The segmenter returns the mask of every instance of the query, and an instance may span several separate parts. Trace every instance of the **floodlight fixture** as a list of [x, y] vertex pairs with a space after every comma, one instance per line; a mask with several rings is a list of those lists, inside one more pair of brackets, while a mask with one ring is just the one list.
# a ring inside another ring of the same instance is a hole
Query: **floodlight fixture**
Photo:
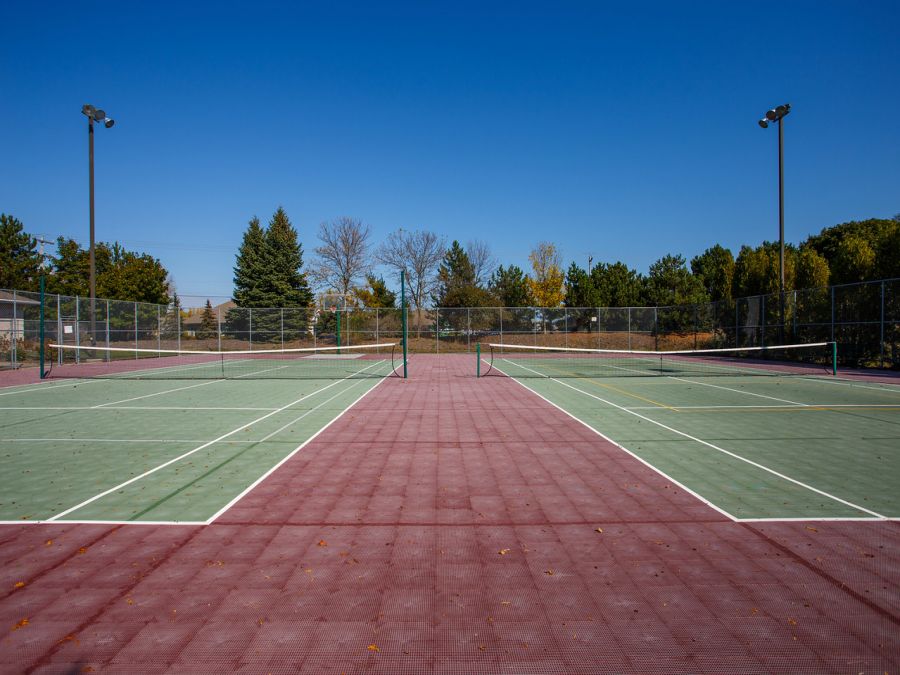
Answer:
[[791, 110], [791, 105], [787, 103], [775, 107], [766, 112], [764, 117], [758, 123], [761, 128], [768, 128], [770, 122], [777, 122], [778, 126], [778, 184], [779, 206], [779, 236], [780, 252], [779, 256], [780, 270], [779, 278], [780, 298], [780, 318], [782, 337], [785, 323], [784, 301], [785, 287], [785, 256], [784, 233], [784, 203], [783, 138], [783, 119]]
[[111, 128], [115, 124], [114, 120], [107, 117], [105, 111], [89, 104], [83, 104], [81, 111], [88, 118], [89, 150], [89, 197], [90, 219], [89, 262], [90, 321], [91, 329], [90, 336], [92, 344], [96, 342], [95, 281], [96, 276], [95, 263], [95, 224], [94, 193], [94, 122], [101, 123], [107, 128]]

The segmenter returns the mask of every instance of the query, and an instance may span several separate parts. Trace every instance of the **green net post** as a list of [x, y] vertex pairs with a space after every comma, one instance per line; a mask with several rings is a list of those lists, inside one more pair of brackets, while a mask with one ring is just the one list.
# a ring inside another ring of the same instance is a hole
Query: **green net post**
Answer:
[[401, 270], [401, 324], [402, 336], [401, 338], [403, 354], [403, 378], [407, 379], [408, 375], [407, 368], [407, 343], [408, 331], [405, 292], [405, 271]]
[[837, 375], [837, 342], [832, 342], [831, 345], [832, 370], [832, 375], [835, 376]]
[[481, 350], [481, 346], [480, 343], [476, 343], [476, 355], [477, 359], [476, 370], [476, 378], [480, 377]]
[[45, 370], [45, 313], [45, 278], [43, 274], [40, 277], [40, 284], [39, 288], [40, 292], [39, 317], [39, 375], [40, 379], [44, 379], [46, 375]]

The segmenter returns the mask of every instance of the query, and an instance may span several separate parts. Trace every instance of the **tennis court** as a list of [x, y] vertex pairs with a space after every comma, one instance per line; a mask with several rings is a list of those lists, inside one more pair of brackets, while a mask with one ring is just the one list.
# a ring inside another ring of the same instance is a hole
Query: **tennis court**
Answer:
[[584, 354], [481, 354], [482, 377], [475, 377], [476, 354], [411, 356], [408, 379], [399, 377], [389, 349], [362, 349], [333, 358], [253, 359], [182, 355], [116, 357], [98, 350], [63, 360], [41, 384], [1, 388], [0, 618], [4, 626], [0, 664], [10, 672], [196, 672], [499, 673], [894, 672], [900, 665], [900, 529], [898, 515], [900, 388], [891, 382], [807, 372], [747, 375], [698, 373], [695, 355], [679, 370], [656, 355], [652, 375], [611, 377], [586, 369]]
[[[816, 349], [805, 346], [790, 350], [774, 349], [778, 359], [753, 359], [754, 353], [736, 350], [675, 352], [670, 354], [598, 352], [499, 345], [486, 363], [487, 369], [508, 376], [690, 490], [733, 519], [900, 518], [900, 385], [835, 377], [831, 365], [787, 361], [778, 353]], [[816, 345], [822, 355], [830, 345]]]

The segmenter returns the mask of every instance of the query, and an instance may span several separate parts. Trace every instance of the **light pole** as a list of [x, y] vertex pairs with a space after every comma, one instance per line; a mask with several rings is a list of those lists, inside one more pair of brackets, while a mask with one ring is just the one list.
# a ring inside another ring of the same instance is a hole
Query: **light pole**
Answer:
[[770, 122], [778, 122], [778, 174], [779, 196], [779, 237], [780, 251], [779, 260], [780, 264], [779, 283], [780, 313], [781, 333], [783, 338], [785, 313], [784, 309], [785, 275], [784, 219], [784, 192], [783, 169], [783, 119], [791, 110], [791, 104], [786, 103], [766, 112], [764, 117], [757, 123], [764, 129], [768, 127]]
[[95, 320], [95, 226], [94, 189], [94, 131], [93, 126], [95, 122], [103, 122], [106, 128], [110, 128], [115, 124], [114, 120], [107, 117], [104, 111], [86, 103], [82, 108], [82, 112], [89, 120], [88, 130], [89, 140], [89, 199], [90, 221], [89, 262], [90, 269], [89, 273], [90, 299], [91, 333], [91, 343], [95, 343], [96, 324]]

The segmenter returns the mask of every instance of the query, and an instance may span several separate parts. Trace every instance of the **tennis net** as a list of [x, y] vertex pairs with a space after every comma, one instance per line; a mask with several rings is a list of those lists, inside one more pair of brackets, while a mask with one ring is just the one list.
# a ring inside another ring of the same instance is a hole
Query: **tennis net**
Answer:
[[397, 369], [402, 367], [402, 352], [396, 342], [353, 346], [241, 351], [204, 351], [116, 348], [50, 344], [47, 357], [48, 368], [43, 377], [62, 378], [173, 379], [320, 379], [375, 378], [398, 375]]
[[772, 376], [836, 374], [836, 343], [824, 342], [764, 347], [663, 351], [647, 351], [584, 349], [503, 344], [480, 345], [478, 359], [477, 374], [482, 377], [488, 375], [505, 375], [519, 378], [532, 377], [556, 378], [577, 377], [585, 378], [643, 376]]

